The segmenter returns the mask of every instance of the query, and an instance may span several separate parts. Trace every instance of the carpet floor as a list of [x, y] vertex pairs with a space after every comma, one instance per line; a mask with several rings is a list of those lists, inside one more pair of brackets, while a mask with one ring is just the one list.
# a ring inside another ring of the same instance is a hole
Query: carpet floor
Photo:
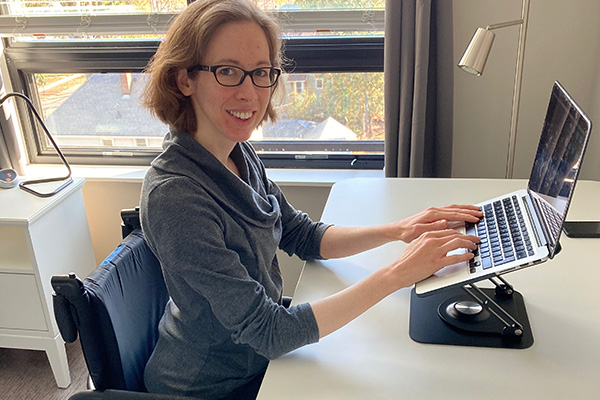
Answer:
[[57, 386], [46, 355], [44, 351], [23, 350], [0, 348], [0, 400], [66, 400], [73, 394], [86, 389], [87, 381], [87, 370], [79, 342], [77, 341], [66, 345], [67, 356], [71, 378], [71, 383], [68, 388], [62, 389]]

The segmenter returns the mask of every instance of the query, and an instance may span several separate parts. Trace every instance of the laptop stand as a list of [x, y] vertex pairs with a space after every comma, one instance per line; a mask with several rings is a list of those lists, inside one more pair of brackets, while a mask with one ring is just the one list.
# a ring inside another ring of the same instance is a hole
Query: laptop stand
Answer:
[[414, 289], [411, 291], [409, 335], [414, 341], [423, 343], [483, 347], [525, 349], [533, 345], [533, 338], [523, 298], [507, 281], [500, 277], [489, 278], [496, 288], [480, 288], [473, 283], [460, 287], [451, 288], [426, 297], [417, 296]]

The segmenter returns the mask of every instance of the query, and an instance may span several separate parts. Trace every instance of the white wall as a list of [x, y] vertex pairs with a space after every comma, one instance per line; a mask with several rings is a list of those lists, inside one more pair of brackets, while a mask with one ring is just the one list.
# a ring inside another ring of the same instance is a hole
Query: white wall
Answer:
[[[535, 153], [552, 84], [556, 80], [560, 81], [594, 122], [600, 123], [600, 32], [600, 2], [596, 0], [531, 0], [529, 27], [527, 36], [514, 172], [514, 178], [528, 178]], [[455, 69], [455, 108], [453, 162], [453, 177], [504, 177], [505, 169], [519, 27], [515, 26], [496, 30], [496, 38], [483, 77], [476, 77]], [[521, 18], [521, 0], [454, 0], [454, 59], [458, 61], [477, 27]], [[600, 180], [600, 133], [596, 132], [592, 136], [582, 171], [582, 178]]]

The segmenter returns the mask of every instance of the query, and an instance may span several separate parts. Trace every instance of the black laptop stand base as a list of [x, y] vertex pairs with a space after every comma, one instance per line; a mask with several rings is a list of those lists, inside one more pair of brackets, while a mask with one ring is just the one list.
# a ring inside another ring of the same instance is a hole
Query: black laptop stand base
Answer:
[[409, 336], [415, 341], [421, 343], [466, 346], [500, 348], [524, 349], [533, 345], [533, 337], [522, 295], [513, 289], [511, 285], [499, 276], [500, 283], [492, 278], [495, 288], [480, 288], [474, 284], [452, 288], [424, 297], [417, 296], [414, 289], [411, 291]]

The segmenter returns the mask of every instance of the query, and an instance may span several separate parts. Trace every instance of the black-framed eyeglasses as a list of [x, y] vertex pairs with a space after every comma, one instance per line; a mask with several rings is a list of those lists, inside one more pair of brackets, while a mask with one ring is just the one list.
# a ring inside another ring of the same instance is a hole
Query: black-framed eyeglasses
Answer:
[[281, 69], [274, 67], [263, 67], [248, 71], [235, 66], [225, 65], [207, 66], [198, 64], [187, 69], [188, 72], [192, 72], [197, 70], [202, 71], [207, 71], [213, 73], [217, 82], [221, 85], [227, 87], [233, 87], [241, 85], [244, 81], [246, 76], [250, 76], [252, 82], [256, 87], [263, 88], [268, 88], [274, 86], [281, 74]]

